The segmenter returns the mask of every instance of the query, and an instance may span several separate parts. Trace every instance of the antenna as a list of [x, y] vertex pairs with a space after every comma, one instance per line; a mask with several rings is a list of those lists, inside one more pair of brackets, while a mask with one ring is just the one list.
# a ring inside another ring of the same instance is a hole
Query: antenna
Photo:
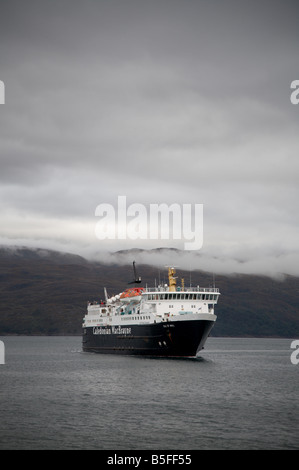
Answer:
[[104, 290], [105, 299], [107, 302], [108, 298], [107, 290], [105, 287]]
[[136, 269], [135, 265], [135, 261], [133, 261], [133, 266], [134, 276], [134, 280], [130, 282], [129, 283], [129, 284], [140, 283], [141, 283], [141, 277], [137, 277]]

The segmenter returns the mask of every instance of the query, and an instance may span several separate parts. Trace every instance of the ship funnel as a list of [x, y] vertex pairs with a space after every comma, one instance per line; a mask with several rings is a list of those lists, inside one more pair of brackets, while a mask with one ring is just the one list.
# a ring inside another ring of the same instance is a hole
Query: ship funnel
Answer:
[[176, 277], [174, 276], [176, 273], [175, 269], [170, 267], [169, 267], [168, 271], [169, 283], [169, 291], [171, 292], [175, 292], [176, 290]]

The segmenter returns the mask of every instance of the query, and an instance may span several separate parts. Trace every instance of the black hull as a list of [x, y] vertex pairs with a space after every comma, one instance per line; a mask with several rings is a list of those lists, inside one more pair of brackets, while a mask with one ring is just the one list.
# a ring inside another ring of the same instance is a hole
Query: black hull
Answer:
[[215, 322], [207, 320], [192, 320], [190, 321], [164, 322], [162, 323], [142, 325], [129, 325], [125, 329], [125, 334], [116, 333], [118, 327], [102, 327], [95, 330], [99, 334], [94, 334], [94, 328], [92, 327], [87, 327], [83, 329], [82, 347], [84, 352], [92, 352], [104, 354], [111, 354], [134, 355], [168, 357], [194, 357], [202, 349], [211, 330]]

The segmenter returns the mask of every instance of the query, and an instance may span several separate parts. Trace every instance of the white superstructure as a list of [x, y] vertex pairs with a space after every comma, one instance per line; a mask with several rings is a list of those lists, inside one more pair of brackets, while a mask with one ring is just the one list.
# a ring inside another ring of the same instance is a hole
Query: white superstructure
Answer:
[[176, 287], [176, 281], [174, 276], [175, 272], [174, 268], [169, 268], [169, 284], [160, 286], [153, 288], [136, 288], [128, 289], [122, 293], [108, 299], [108, 297], [104, 303], [88, 302], [87, 313], [83, 321], [83, 327], [116, 325], [156, 323], [160, 322], [188, 320], [210, 320], [215, 321], [214, 307], [218, 300], [220, 294], [218, 288], [212, 287], [207, 288], [195, 287], [185, 288], [184, 284], [180, 287]]

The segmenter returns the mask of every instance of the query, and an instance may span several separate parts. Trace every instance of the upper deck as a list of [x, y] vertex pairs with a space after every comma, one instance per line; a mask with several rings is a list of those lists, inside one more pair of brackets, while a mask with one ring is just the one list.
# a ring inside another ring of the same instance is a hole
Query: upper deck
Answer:
[[184, 290], [183, 290], [179, 287], [176, 288], [176, 291], [171, 290], [170, 291], [169, 286], [160, 286], [156, 287], [145, 287], [142, 294], [156, 292], [154, 293], [167, 292], [175, 292], [180, 293], [178, 292], [186, 293], [197, 292], [204, 293], [208, 292], [209, 293], [219, 293], [219, 288], [211, 287], [205, 287], [205, 288], [197, 286], [198, 287], [194, 287], [184, 288]]
[[[191, 308], [197, 308], [199, 303], [202, 304], [199, 308], [205, 308], [206, 304], [210, 310], [217, 302], [220, 294], [219, 289], [213, 286], [207, 287], [202, 287], [198, 286], [194, 287], [186, 287], [183, 278], [181, 286], [177, 286], [174, 268], [169, 268], [169, 283], [155, 287], [145, 287], [142, 292], [142, 304], [145, 305], [149, 303], [154, 305], [157, 301], [159, 305], [166, 304], [169, 300], [170, 302], [169, 308], [174, 308], [180, 304], [180, 308], [183, 309], [184, 305]], [[174, 305], [171, 305], [173, 301]]]
[[210, 301], [216, 304], [220, 293], [218, 288], [202, 288], [198, 287], [196, 288], [190, 288], [183, 291], [179, 288], [175, 291], [171, 291], [167, 288], [146, 288], [142, 293], [142, 300], [145, 301], [177, 301]]

